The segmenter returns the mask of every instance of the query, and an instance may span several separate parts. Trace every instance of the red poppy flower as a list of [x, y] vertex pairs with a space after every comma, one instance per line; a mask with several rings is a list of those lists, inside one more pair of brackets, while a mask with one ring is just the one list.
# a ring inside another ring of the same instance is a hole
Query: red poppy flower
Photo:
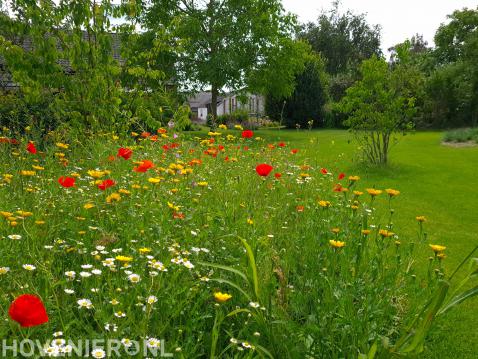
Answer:
[[342, 180], [345, 176], [345, 174], [344, 173], [340, 173], [338, 177], [338, 180]]
[[291, 152], [292, 154], [296, 154], [298, 151], [298, 149], [292, 149]]
[[58, 183], [62, 186], [66, 188], [73, 187], [75, 184], [75, 178], [73, 177], [62, 176], [58, 179]]
[[280, 173], [275, 173], [274, 176], [276, 179], [280, 179], [282, 176], [282, 174]]
[[136, 172], [141, 172], [143, 173], [149, 170], [149, 169], [154, 167], [154, 165], [151, 161], [147, 160], [143, 160], [140, 165], [134, 168], [133, 170]]
[[261, 164], [256, 167], [256, 171], [260, 176], [264, 177], [268, 176], [273, 169], [274, 168], [270, 165], [266, 164]]
[[334, 192], [344, 192], [344, 190], [347, 190], [340, 184], [336, 184], [333, 189]]
[[321, 171], [321, 173], [325, 175], [326, 174], [328, 174], [328, 170], [324, 168], [322, 168]]
[[32, 154], [36, 154], [37, 152], [37, 150], [35, 146], [32, 142], [29, 142], [26, 148], [26, 150]]
[[11, 319], [19, 323], [23, 327], [28, 327], [37, 326], [46, 323], [49, 319], [45, 307], [40, 298], [34, 295], [26, 294], [20, 296], [14, 300], [10, 306], [9, 311], [9, 315]]
[[277, 145], [280, 147], [284, 147], [287, 145], [283, 142], [281, 142]]
[[116, 184], [114, 180], [110, 179], [105, 179], [107, 180], [103, 180], [99, 185], [98, 183], [98, 188], [101, 190], [105, 190], [110, 187], [114, 186]]
[[249, 130], [244, 130], [242, 133], [242, 137], [245, 138], [249, 138], [253, 137], [254, 134], [253, 131]]
[[132, 156], [133, 152], [131, 149], [127, 148], [120, 148], [118, 151], [117, 157], [121, 157], [126, 160], [127, 160]]

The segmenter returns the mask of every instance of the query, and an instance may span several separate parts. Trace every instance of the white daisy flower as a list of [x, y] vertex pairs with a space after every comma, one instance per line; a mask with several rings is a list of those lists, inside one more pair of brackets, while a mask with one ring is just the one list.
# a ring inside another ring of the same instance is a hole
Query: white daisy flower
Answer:
[[146, 342], [146, 346], [150, 348], [159, 348], [161, 344], [161, 341], [155, 338], [148, 338]]
[[157, 302], [158, 300], [158, 298], [156, 296], [152, 295], [147, 298], [147, 303], [151, 305]]
[[137, 274], [133, 274], [135, 273], [128, 275], [128, 280], [133, 283], [137, 283], [141, 281], [141, 277]]
[[102, 349], [94, 349], [91, 354], [93, 358], [96, 358], [101, 359], [106, 357], [106, 354], [104, 350]]
[[77, 301], [77, 305], [78, 304], [80, 309], [83, 308], [89, 309], [93, 308], [92, 302], [88, 299], [81, 299]]

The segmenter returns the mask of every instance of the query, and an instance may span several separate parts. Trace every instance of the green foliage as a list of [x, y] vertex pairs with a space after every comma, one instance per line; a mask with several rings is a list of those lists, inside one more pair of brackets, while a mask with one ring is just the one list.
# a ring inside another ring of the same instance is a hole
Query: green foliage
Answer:
[[415, 100], [408, 85], [408, 78], [398, 65], [395, 70], [391, 70], [386, 62], [382, 59], [374, 57], [369, 60], [364, 61], [360, 67], [361, 79], [348, 89], [344, 98], [336, 105], [338, 110], [349, 115], [345, 123], [355, 134], [361, 146], [365, 159], [374, 164], [387, 163], [389, 150], [394, 134], [405, 132], [412, 127], [411, 120], [415, 110], [414, 105]]
[[469, 128], [465, 129], [459, 129], [446, 132], [443, 138], [444, 142], [459, 142], [457, 143], [464, 142], [473, 141], [477, 143], [478, 143], [478, 128]]
[[241, 124], [246, 123], [249, 119], [249, 115], [248, 111], [244, 110], [238, 110], [231, 113], [221, 115], [217, 117], [217, 123], [220, 124]]
[[324, 127], [325, 121], [325, 112], [324, 107], [328, 99], [327, 88], [328, 84], [323, 61], [321, 57], [317, 55], [310, 55], [306, 63], [303, 71], [297, 75], [295, 81], [296, 85], [293, 93], [288, 97], [278, 97], [271, 93], [266, 97], [266, 113], [273, 119], [290, 128], [294, 128], [298, 124], [303, 128], [308, 128], [308, 121], [313, 121], [314, 127]]
[[[362, 61], [367, 59], [374, 55], [381, 56], [382, 52], [380, 46], [380, 26], [367, 24], [365, 14], [356, 14], [350, 11], [340, 13], [340, 1], [334, 1], [332, 10], [321, 12], [316, 23], [309, 23], [304, 26], [300, 34], [300, 38], [308, 42], [311, 46], [313, 51], [321, 55], [325, 62], [325, 69], [328, 76], [328, 93], [332, 102], [339, 102], [345, 94], [347, 89], [359, 78], [359, 67]], [[327, 126], [340, 127], [345, 119], [341, 113], [335, 110], [333, 106], [326, 112], [326, 120], [320, 122], [326, 122]], [[306, 121], [304, 118], [301, 122]]]
[[[163, 146], [171, 143], [171, 138], [159, 137], [157, 141], [103, 132], [90, 137], [64, 138], [63, 160], [59, 162], [57, 142], [52, 137], [37, 146], [41, 154], [29, 154], [25, 148], [31, 136], [16, 136], [19, 146], [2, 141], [0, 155], [1, 245], [4, 255], [0, 266], [12, 269], [0, 275], [0, 306], [5, 308], [28, 282], [30, 290], [43, 298], [50, 316], [50, 323], [35, 329], [35, 338], [43, 342], [59, 329], [64, 332], [65, 339], [92, 339], [106, 336], [113, 339], [149, 337], [165, 338], [169, 350], [179, 347], [186, 357], [236, 357], [319, 358], [354, 357], [385, 335], [394, 340], [406, 315], [403, 305], [436, 284], [435, 277], [425, 284], [415, 278], [413, 247], [424, 247], [411, 236], [400, 236], [400, 246], [388, 231], [399, 233], [393, 209], [401, 200], [382, 195], [356, 197], [351, 191], [364, 188], [360, 182], [342, 180], [348, 192], [332, 191], [342, 168], [334, 154], [329, 175], [323, 175], [318, 164], [308, 167], [305, 181], [303, 165], [316, 163], [317, 132], [300, 133], [305, 147], [287, 141], [285, 147], [268, 145], [281, 141], [276, 137], [283, 132], [271, 132], [272, 140], [242, 139], [239, 131], [220, 131], [212, 147], [208, 133], [197, 133], [194, 140], [183, 134], [173, 141], [179, 145], [164, 152]], [[282, 177], [261, 178], [253, 170], [258, 161], [272, 163]], [[147, 174], [133, 171], [134, 163], [146, 158], [163, 169], [160, 174], [151, 169]], [[95, 183], [98, 171], [117, 182], [114, 186], [101, 192]], [[21, 329], [11, 320], [0, 328], [1, 337], [14, 338]], [[105, 161], [122, 146], [133, 149], [132, 159]], [[58, 177], [77, 172], [75, 187], [61, 188]], [[230, 294], [229, 300], [215, 304], [213, 294], [219, 291]], [[82, 298], [92, 300], [92, 308], [79, 308], [77, 301]], [[20, 172], [33, 166], [44, 168], [24, 177]], [[31, 262], [38, 268], [31, 273], [21, 267]], [[142, 279], [134, 283], [127, 278], [132, 272]], [[76, 271], [76, 280], [68, 280], [67, 271]], [[212, 157], [203, 153], [224, 146]], [[345, 248], [333, 247], [334, 241], [344, 242]], [[32, 212], [30, 216], [14, 213], [20, 210]], [[151, 305], [145, 301], [151, 296], [157, 297]], [[106, 324], [115, 325], [115, 330], [107, 331]], [[246, 341], [256, 348], [246, 351]], [[13, 234], [22, 235], [21, 239], [8, 238]], [[14, 137], [15, 133], [5, 131], [4, 136]], [[300, 148], [296, 154], [290, 154], [292, 148]], [[124, 256], [132, 258], [126, 266]], [[319, 204], [317, 197], [329, 202]]]
[[25, 101], [24, 98], [14, 93], [0, 93], [0, 124], [4, 127], [12, 128], [23, 130], [28, 126], [32, 127], [43, 128], [46, 132], [54, 129], [59, 126], [59, 121], [55, 119], [54, 114], [49, 106], [52, 100], [52, 97], [45, 96], [35, 103]]
[[380, 25], [373, 26], [368, 24], [366, 20], [365, 14], [355, 14], [349, 11], [343, 14], [339, 12], [340, 1], [335, 1], [334, 6], [329, 12], [322, 12], [319, 16], [317, 24], [311, 23], [307, 24], [301, 33], [301, 37], [307, 40], [311, 45], [313, 50], [322, 55], [326, 60], [326, 69], [329, 74], [334, 75], [347, 73], [351, 69], [357, 69], [362, 61], [369, 58], [374, 55], [381, 56], [380, 41]]
[[466, 56], [467, 48], [470, 41], [470, 38], [476, 35], [478, 31], [478, 9], [468, 9], [466, 8], [462, 10], [457, 10], [448, 16], [449, 22], [440, 25], [435, 35], [436, 50], [435, 53], [440, 63], [451, 63], [459, 60]]
[[[0, 35], [0, 54], [5, 60], [7, 69], [20, 88], [18, 95], [29, 108], [49, 98], [48, 107], [55, 122], [71, 128], [95, 129], [104, 128], [123, 130], [133, 117], [136, 125], [147, 129], [158, 128], [172, 119], [183, 128], [188, 114], [166, 89], [163, 72], [149, 65], [152, 54], [140, 51], [142, 44], [132, 33], [132, 23], [126, 23], [117, 28], [111, 25], [110, 18], [122, 16], [127, 8], [114, 6], [109, 0], [98, 3], [82, 0], [73, 2], [65, 0], [57, 4], [46, 2], [34, 3], [22, 0], [11, 0], [9, 4], [12, 11], [12, 17], [1, 16], [3, 26]], [[161, 107], [171, 111], [163, 113], [157, 110]]]
[[423, 118], [426, 125], [436, 127], [449, 127], [476, 126], [478, 122], [478, 65], [476, 61], [478, 54], [478, 9], [463, 9], [455, 12], [449, 16], [450, 21], [446, 24], [442, 24], [438, 30], [435, 37], [436, 48], [433, 52], [436, 64], [434, 71], [430, 74], [425, 85], [426, 99]]
[[[233, 90], [241, 89], [247, 86], [253, 91], [264, 89], [266, 83], [271, 83], [271, 76], [274, 76], [275, 86], [274, 91], [287, 94], [292, 91], [291, 81], [296, 73], [302, 69], [301, 55], [306, 47], [303, 43], [292, 41], [292, 35], [296, 26], [295, 17], [284, 13], [281, 2], [277, 0], [210, 1], [206, 3], [175, 0], [167, 1], [152, 0], [143, 4], [142, 23], [144, 28], [174, 48], [174, 71], [176, 79], [185, 90], [192, 89], [197, 90], [204, 87], [211, 87], [212, 103], [216, 102], [219, 91], [226, 87]], [[215, 121], [217, 109], [213, 106], [212, 115]]]

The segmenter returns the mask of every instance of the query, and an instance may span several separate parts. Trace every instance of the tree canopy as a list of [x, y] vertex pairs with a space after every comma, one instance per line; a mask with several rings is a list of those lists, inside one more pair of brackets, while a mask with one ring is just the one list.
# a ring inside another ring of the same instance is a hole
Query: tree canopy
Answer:
[[[289, 95], [293, 90], [293, 81], [295, 74], [303, 69], [303, 58], [308, 50], [307, 45], [293, 38], [297, 25], [295, 17], [285, 12], [280, 0], [211, 0], [205, 1], [183, 0], [152, 0], [142, 2], [143, 13], [141, 19], [143, 27], [174, 47], [175, 79], [182, 87], [193, 91], [210, 87], [212, 94], [212, 104], [216, 102], [219, 92], [224, 89], [239, 90], [246, 87], [252, 90], [266, 91], [267, 84], [274, 75], [274, 86], [273, 91], [279, 95]], [[212, 106], [213, 116], [216, 117], [216, 106]]]

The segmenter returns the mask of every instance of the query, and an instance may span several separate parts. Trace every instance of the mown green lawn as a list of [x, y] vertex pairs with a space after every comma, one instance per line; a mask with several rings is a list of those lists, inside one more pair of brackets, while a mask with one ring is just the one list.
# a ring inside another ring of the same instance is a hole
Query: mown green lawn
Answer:
[[[378, 188], [396, 188], [402, 193], [395, 203], [395, 223], [402, 235], [416, 236], [416, 215], [423, 215], [427, 217], [426, 229], [430, 243], [447, 245], [446, 269], [449, 274], [478, 242], [478, 147], [468, 148], [454, 148], [441, 145], [443, 133], [435, 132], [418, 132], [403, 138], [391, 151], [389, 167], [377, 168], [365, 166], [356, 160], [357, 147], [348, 131], [329, 130], [306, 132], [275, 130], [273, 131], [260, 131], [255, 134], [272, 140], [286, 140], [300, 148], [307, 148], [304, 156], [309, 159], [311, 164], [341, 168], [349, 175], [359, 175], [364, 188], [374, 186]], [[426, 352], [420, 357], [431, 358], [476, 358], [478, 351], [478, 297], [454, 309], [436, 322], [427, 343]], [[421, 266], [426, 267], [426, 261]]]

